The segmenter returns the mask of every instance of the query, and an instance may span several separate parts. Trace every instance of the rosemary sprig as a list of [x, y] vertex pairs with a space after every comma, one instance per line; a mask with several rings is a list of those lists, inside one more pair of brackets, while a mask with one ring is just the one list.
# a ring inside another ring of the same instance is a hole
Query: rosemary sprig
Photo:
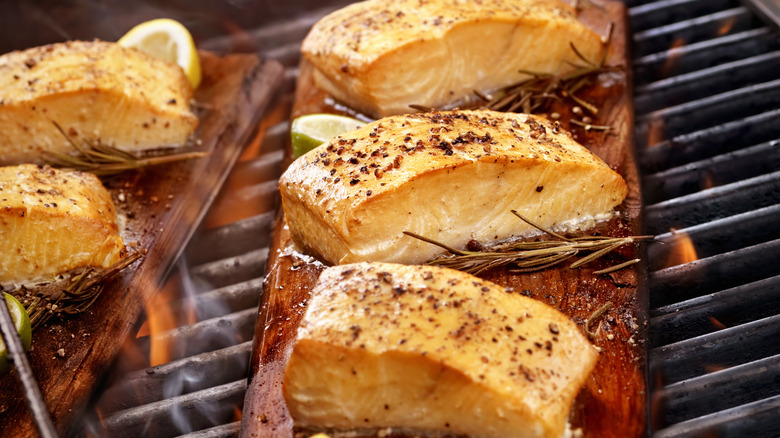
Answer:
[[[641, 241], [652, 239], [652, 236], [609, 237], [603, 236], [589, 236], [573, 238], [567, 238], [535, 224], [512, 209], [513, 214], [530, 225], [551, 236], [554, 240], [531, 242], [516, 242], [494, 251], [479, 251], [459, 250], [430, 238], [405, 230], [404, 234], [437, 246], [446, 250], [451, 254], [438, 257], [428, 262], [428, 264], [447, 267], [474, 274], [478, 274], [484, 271], [501, 266], [514, 266], [509, 272], [533, 272], [554, 266], [584, 253], [589, 253], [568, 266], [573, 269], [581, 267], [598, 259], [622, 246]], [[636, 259], [608, 268], [593, 272], [597, 274], [607, 273], [624, 268], [639, 261]]]
[[[573, 67], [573, 71], [563, 74], [549, 74], [522, 70], [518, 72], [531, 77], [500, 89], [491, 97], [479, 92], [475, 91], [475, 95], [483, 102], [480, 108], [509, 112], [521, 111], [525, 113], [547, 113], [554, 102], [562, 102], [574, 107], [572, 113], [581, 114], [583, 109], [593, 115], [598, 115], [598, 107], [576, 94], [586, 87], [594, 83], [598, 74], [610, 71], [618, 71], [618, 67], [606, 66], [606, 57], [609, 50], [613, 27], [610, 23], [606, 37], [603, 41], [604, 47], [601, 59], [597, 62], [587, 59], [577, 48], [574, 44], [570, 42], [570, 47], [581, 63], [567, 63]], [[597, 125], [573, 119], [573, 124], [595, 130], [609, 130], [607, 126]]]
[[26, 307], [33, 330], [44, 324], [54, 316], [68, 316], [78, 314], [88, 310], [101, 294], [105, 282], [115, 276], [127, 267], [145, 255], [145, 251], [135, 251], [108, 268], [101, 270], [89, 266], [80, 273], [71, 277], [67, 286], [60, 289], [56, 298], [52, 297], [37, 296], [32, 299]]
[[59, 124], [52, 122], [79, 154], [71, 155], [66, 153], [44, 152], [44, 159], [48, 165], [53, 167], [90, 172], [100, 176], [114, 175], [128, 170], [137, 169], [149, 166], [202, 157], [207, 155], [203, 152], [189, 152], [177, 153], [155, 156], [137, 156], [117, 148], [99, 143], [80, 144], [67, 134]]
[[590, 331], [590, 325], [597, 320], [608, 310], [612, 307], [612, 302], [608, 302], [598, 309], [592, 314], [591, 314], [585, 322], [585, 326], [584, 328], [587, 335], [590, 339], [594, 339], [596, 336], [596, 331]]

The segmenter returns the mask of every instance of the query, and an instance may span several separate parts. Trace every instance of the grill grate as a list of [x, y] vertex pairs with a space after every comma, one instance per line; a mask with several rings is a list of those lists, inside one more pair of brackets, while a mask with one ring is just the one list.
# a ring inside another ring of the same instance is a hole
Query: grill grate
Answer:
[[[780, 431], [780, 347], [776, 340], [780, 332], [780, 278], [776, 260], [780, 254], [780, 225], [776, 219], [780, 209], [780, 127], [776, 122], [780, 113], [780, 73], [777, 69], [780, 53], [777, 30], [768, 27], [737, 1], [691, 1], [629, 2], [631, 20], [637, 31], [634, 40], [636, 87], [637, 152], [642, 169], [646, 230], [659, 236], [648, 248], [650, 300], [649, 360], [652, 396], [651, 426], [653, 437], [746, 436], [777, 436]], [[685, 263], [671, 261], [683, 235], [688, 237], [699, 259]]]
[[[780, 245], [780, 145], [780, 83], [778, 34], [735, 0], [667, 0], [648, 2], [627, 0], [633, 29], [637, 151], [641, 167], [647, 231], [659, 236], [647, 249], [651, 300], [649, 341], [652, 435], [658, 437], [780, 435], [780, 344], [775, 341], [780, 333], [780, 276], [776, 267]], [[149, 368], [137, 361], [117, 364], [100, 399], [95, 404], [103, 420], [94, 415], [77, 428], [95, 436], [143, 436], [237, 437], [252, 335], [274, 214], [275, 182], [279, 176], [297, 70], [299, 42], [317, 19], [337, 6], [330, 6], [266, 24], [248, 35], [262, 47], [262, 56], [279, 60], [286, 66], [286, 79], [262, 140], [261, 156], [238, 164], [232, 177], [251, 180], [248, 185], [231, 194], [234, 204], [252, 203], [261, 210], [249, 217], [196, 235], [169, 283], [188, 291], [172, 309], [181, 326], [162, 335], [178, 347], [169, 363]], [[669, 263], [682, 234], [690, 238], [700, 260], [679, 264]], [[233, 40], [226, 38], [207, 41], [201, 48], [218, 51], [232, 50]], [[131, 349], [148, 358], [151, 349], [149, 336], [133, 340]], [[188, 321], [194, 311], [197, 322]]]

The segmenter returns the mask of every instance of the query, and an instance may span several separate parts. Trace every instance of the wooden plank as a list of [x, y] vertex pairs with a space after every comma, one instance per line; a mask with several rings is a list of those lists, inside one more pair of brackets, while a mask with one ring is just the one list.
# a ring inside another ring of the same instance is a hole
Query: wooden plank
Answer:
[[[195, 230], [244, 147], [253, 139], [261, 116], [282, 79], [283, 67], [275, 61], [263, 62], [254, 55], [231, 55], [222, 57], [202, 52], [203, 80], [196, 93], [200, 123], [194, 135], [198, 149], [209, 153], [205, 158], [126, 173], [106, 182], [118, 210], [128, 218], [124, 235], [126, 243], [147, 250], [146, 256], [107, 284], [101, 296], [89, 311], [69, 320], [51, 322], [34, 333], [30, 362], [58, 429], [62, 432], [81, 410], [101, 377], [118, 353], [123, 341], [133, 334], [144, 306], [156, 292], [163, 279]], [[15, 377], [11, 373], [0, 379], [0, 436], [28, 437], [36, 435]], [[64, 350], [64, 358], [56, 353]]]
[[[594, 275], [593, 271], [636, 257], [638, 248], [626, 248], [582, 269], [556, 268], [529, 274], [513, 274], [502, 268], [484, 273], [482, 277], [517, 290], [557, 308], [569, 316], [584, 329], [585, 321], [598, 309], [607, 303], [613, 305], [591, 329], [597, 331], [593, 341], [601, 350], [599, 362], [572, 407], [571, 424], [582, 429], [586, 437], [636, 437], [644, 435], [646, 426], [646, 396], [645, 353], [647, 297], [643, 284], [645, 268], [640, 264], [606, 275]], [[285, 366], [293, 345], [296, 329], [304, 311], [309, 291], [324, 267], [296, 253], [283, 219], [279, 217], [270, 254], [268, 275], [256, 331], [249, 386], [244, 408], [242, 437], [290, 437], [294, 435], [293, 422], [282, 398], [281, 383]], [[562, 122], [577, 140], [599, 156], [625, 178], [629, 187], [629, 195], [620, 208], [620, 218], [601, 225], [595, 231], [612, 236], [638, 235], [641, 231], [640, 214], [641, 202], [638, 172], [633, 153], [633, 118], [628, 30], [625, 5], [618, 2], [599, 2], [600, 6], [585, 8], [579, 18], [603, 35], [610, 22], [615, 26], [606, 65], [622, 67], [617, 72], [606, 74], [599, 83], [586, 89], [588, 100], [597, 104], [599, 113], [596, 123], [613, 127], [609, 132], [584, 129], [567, 123], [571, 116], [569, 106], [557, 105], [552, 110], [560, 113]], [[304, 62], [301, 67], [292, 117], [317, 112], [345, 113], [342, 108], [328, 104], [325, 93], [314, 85], [311, 75], [312, 67]]]

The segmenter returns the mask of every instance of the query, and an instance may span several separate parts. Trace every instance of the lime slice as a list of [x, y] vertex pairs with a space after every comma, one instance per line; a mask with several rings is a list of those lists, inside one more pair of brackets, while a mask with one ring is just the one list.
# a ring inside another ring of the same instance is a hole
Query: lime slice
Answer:
[[294, 157], [297, 158], [309, 151], [339, 135], [363, 126], [365, 123], [359, 120], [344, 116], [329, 114], [311, 114], [296, 118], [291, 125], [291, 140]]
[[157, 19], [138, 24], [117, 41], [120, 46], [136, 48], [153, 56], [178, 65], [183, 69], [193, 87], [197, 88], [201, 80], [201, 67], [194, 41], [188, 30], [180, 23], [171, 19]]
[[[29, 350], [31, 345], [32, 332], [29, 317], [26, 311], [20, 302], [16, 298], [4, 292], [5, 301], [13, 320], [25, 350]], [[4, 375], [10, 368], [6, 346], [1, 337], [0, 339], [0, 376]]]

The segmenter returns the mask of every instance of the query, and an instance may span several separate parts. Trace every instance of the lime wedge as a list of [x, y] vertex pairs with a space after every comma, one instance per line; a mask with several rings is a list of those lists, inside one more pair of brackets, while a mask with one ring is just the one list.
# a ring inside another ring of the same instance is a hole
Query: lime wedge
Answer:
[[[7, 293], [3, 293], [5, 301], [15, 325], [25, 350], [29, 350], [31, 345], [32, 332], [29, 317], [25, 309], [17, 299]], [[0, 376], [4, 375], [9, 370], [10, 366], [6, 346], [1, 337], [0, 340]]]
[[296, 118], [291, 125], [291, 138], [293, 154], [295, 158], [299, 157], [323, 143], [328, 141], [337, 136], [365, 125], [363, 121], [344, 116], [329, 114], [311, 114]]
[[121, 46], [136, 48], [152, 56], [180, 66], [184, 71], [193, 87], [197, 88], [201, 80], [201, 69], [198, 54], [192, 36], [184, 26], [175, 20], [163, 18], [144, 22], [134, 27], [116, 42]]

